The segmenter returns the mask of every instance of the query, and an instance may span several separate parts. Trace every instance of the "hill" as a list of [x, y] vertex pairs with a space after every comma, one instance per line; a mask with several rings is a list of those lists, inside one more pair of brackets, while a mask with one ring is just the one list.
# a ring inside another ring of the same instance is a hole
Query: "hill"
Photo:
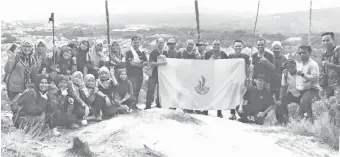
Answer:
[[[298, 157], [307, 156], [314, 157], [335, 156], [337, 153], [331, 150], [326, 146], [315, 141], [310, 137], [295, 135], [286, 131], [281, 127], [266, 127], [244, 124], [239, 122], [208, 116], [186, 114], [180, 111], [176, 111], [161, 109], [154, 109], [147, 111], [143, 111], [136, 113], [120, 116], [73, 131], [66, 130], [62, 130], [62, 136], [57, 138], [53, 137], [47, 142], [30, 141], [29, 139], [22, 140], [20, 134], [16, 134], [15, 140], [2, 141], [9, 146], [4, 149], [11, 149], [18, 152], [21, 147], [25, 147], [21, 153], [26, 153], [25, 156], [52, 156], [56, 157], [73, 156], [65, 151], [72, 146], [72, 138], [77, 137], [87, 142], [91, 151], [97, 156], [120, 156], [124, 157], [143, 156], [181, 157], [188, 156], [227, 156], [233, 154], [240, 156], [261, 156], [265, 157], [280, 156]], [[33, 151], [35, 155], [30, 155]]]
[[[129, 24], [145, 24], [158, 26], [177, 27], [188, 27], [195, 28], [196, 24], [194, 12], [190, 13], [137, 13], [115, 14], [110, 15], [110, 24], [118, 26]], [[259, 16], [257, 30], [262, 33], [281, 33], [288, 35], [304, 33], [308, 33], [309, 21], [309, 11], [303, 11], [275, 14], [261, 14], [261, 8]], [[237, 30], [253, 30], [255, 18], [255, 13], [247, 12], [228, 12], [226, 13], [200, 13], [200, 19], [201, 29], [212, 30], [226, 30], [230, 31]], [[319, 9], [313, 10], [312, 27], [312, 31], [315, 32], [329, 31], [340, 32], [340, 20], [335, 20], [340, 13], [340, 7], [333, 7], [335, 8]], [[105, 23], [105, 14], [100, 15], [86, 15], [86, 18], [82, 17], [72, 17], [60, 15], [59, 19], [64, 22], [102, 23]]]

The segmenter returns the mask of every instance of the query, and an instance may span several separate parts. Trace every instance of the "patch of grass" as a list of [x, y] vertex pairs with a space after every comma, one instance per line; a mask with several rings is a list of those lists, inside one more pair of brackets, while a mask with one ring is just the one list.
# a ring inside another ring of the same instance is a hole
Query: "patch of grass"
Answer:
[[188, 114], [184, 113], [170, 112], [172, 113], [168, 113], [161, 116], [161, 119], [169, 119], [174, 120], [181, 123], [192, 124], [199, 125], [204, 123], [204, 122]]
[[304, 120], [299, 121], [292, 117], [291, 121], [287, 127], [292, 131], [300, 135], [308, 136], [312, 136], [316, 137], [336, 150], [339, 150], [339, 140], [340, 118], [340, 97], [338, 93], [337, 96], [332, 97], [329, 99], [322, 99], [314, 103], [313, 104], [314, 124], [311, 123]]

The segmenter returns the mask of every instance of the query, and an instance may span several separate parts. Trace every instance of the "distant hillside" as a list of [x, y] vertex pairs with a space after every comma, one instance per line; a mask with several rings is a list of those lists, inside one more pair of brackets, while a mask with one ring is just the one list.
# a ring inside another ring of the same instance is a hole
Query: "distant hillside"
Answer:
[[[140, 13], [114, 14], [110, 15], [110, 22], [112, 25], [139, 24], [146, 24], [159, 26], [178, 27], [190, 27], [195, 28], [196, 24], [194, 12], [192, 13], [169, 13], [165, 14], [159, 13]], [[274, 33], [293, 34], [306, 33], [308, 32], [309, 18], [309, 11], [300, 11], [298, 12], [294, 12], [278, 14], [272, 14], [268, 15], [260, 14], [258, 21], [258, 31], [262, 33]], [[201, 13], [200, 18], [201, 28], [209, 30], [213, 29], [224, 30], [236, 30], [234, 29], [252, 30], [254, 25], [255, 15], [256, 14], [248, 12], [244, 13], [229, 12], [227, 13]], [[340, 22], [337, 16], [340, 15], [340, 7], [333, 8], [313, 10], [312, 32], [332, 31], [340, 33]], [[86, 15], [84, 18], [80, 17], [60, 17], [61, 21], [70, 22], [99, 23], [105, 23], [105, 15]]]

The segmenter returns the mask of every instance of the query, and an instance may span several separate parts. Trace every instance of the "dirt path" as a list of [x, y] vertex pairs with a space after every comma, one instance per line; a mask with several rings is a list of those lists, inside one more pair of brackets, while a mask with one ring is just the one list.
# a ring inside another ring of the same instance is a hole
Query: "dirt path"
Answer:
[[325, 146], [315, 142], [312, 138], [299, 136], [284, 131], [279, 127], [267, 127], [243, 124], [238, 122], [214, 117], [198, 115], [190, 116], [177, 111], [164, 110], [160, 109], [155, 109], [130, 115], [124, 115], [99, 123], [90, 125], [84, 128], [66, 134], [59, 138], [53, 139], [42, 150], [46, 156], [67, 156], [64, 151], [71, 146], [72, 137], [78, 136], [89, 144], [91, 150], [99, 156], [107, 157], [112, 156], [118, 157], [141, 156], [166, 156], [170, 157], [199, 156], [219, 156], [224, 157], [230, 155], [236, 155], [240, 157], [247, 156], [252, 156], [271, 157], [275, 156], [298, 157], [327, 157], [336, 156], [338, 152], [332, 151]]

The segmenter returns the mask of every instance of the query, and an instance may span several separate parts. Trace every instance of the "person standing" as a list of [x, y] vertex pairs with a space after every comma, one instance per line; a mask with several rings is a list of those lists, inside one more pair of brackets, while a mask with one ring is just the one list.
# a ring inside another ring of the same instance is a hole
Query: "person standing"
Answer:
[[301, 62], [300, 61], [297, 65], [297, 77], [296, 79], [297, 89], [300, 90], [301, 95], [302, 95], [300, 100], [299, 115], [302, 118], [306, 118], [313, 122], [312, 101], [318, 94], [319, 90], [319, 84], [318, 80], [319, 76], [319, 67], [317, 62], [310, 58], [312, 51], [311, 46], [301, 45], [299, 48], [299, 54]]
[[259, 74], [264, 74], [265, 76], [265, 89], [266, 87], [269, 91], [270, 89], [270, 78], [275, 68], [274, 60], [274, 56], [270, 53], [266, 51], [265, 52], [266, 43], [265, 39], [261, 39], [257, 41], [257, 44], [258, 52], [253, 54], [252, 57], [252, 63], [254, 67], [253, 72], [253, 79], [255, 80]]
[[278, 100], [281, 86], [282, 70], [283, 63], [284, 64], [287, 60], [287, 58], [283, 55], [282, 54], [282, 47], [281, 42], [277, 41], [274, 41], [272, 44], [272, 50], [274, 53], [274, 57], [273, 61], [274, 61], [275, 68], [272, 74], [271, 73], [270, 83], [271, 91], [273, 94], [276, 100]]
[[165, 51], [163, 50], [164, 46], [164, 39], [162, 38], [158, 38], [157, 40], [156, 38], [157, 49], [153, 50], [150, 54], [150, 58], [149, 59], [151, 68], [153, 68], [152, 75], [148, 80], [148, 87], [146, 99], [146, 108], [144, 109], [151, 109], [151, 103], [153, 102], [154, 98], [154, 94], [156, 86], [157, 84], [157, 94], [156, 103], [158, 108], [161, 108], [161, 105], [159, 99], [159, 95], [158, 70], [158, 66], [165, 65], [166, 63], [164, 61], [168, 54], [167, 51]]
[[176, 58], [176, 56], [178, 53], [176, 49], [176, 40], [173, 38], [169, 38], [167, 42], [167, 45], [169, 49], [168, 50], [168, 54], [167, 58]]
[[[243, 58], [245, 61], [245, 68], [246, 78], [250, 77], [249, 76], [250, 59], [249, 55], [242, 53], [243, 45], [243, 41], [241, 40], [235, 40], [233, 44], [233, 46], [235, 53], [231, 54], [230, 53], [230, 58]], [[231, 109], [230, 111], [231, 117], [228, 119], [232, 120], [236, 120], [237, 119], [235, 111], [235, 109]]]
[[322, 93], [325, 92], [327, 98], [334, 96], [336, 90], [339, 89], [340, 83], [340, 47], [335, 45], [335, 37], [333, 32], [327, 32], [322, 34], [322, 43], [325, 48], [326, 48], [326, 52], [321, 56], [322, 63], [321, 72], [320, 86], [322, 87]]
[[136, 36], [135, 36], [131, 38], [132, 46], [126, 53], [125, 61], [126, 63], [127, 75], [130, 81], [132, 82], [133, 88], [134, 97], [138, 100], [137, 101], [139, 100], [139, 94], [143, 81], [143, 67], [147, 65], [147, 58], [145, 52], [141, 49], [140, 44], [141, 40], [140, 37]]
[[[209, 60], [222, 59], [228, 59], [229, 57], [225, 52], [220, 49], [221, 47], [221, 41], [219, 40], [214, 40], [212, 44], [213, 46], [213, 50], [207, 52], [204, 57], [205, 60]], [[217, 116], [221, 118], [223, 118], [222, 111], [223, 110], [218, 110], [217, 112]], [[203, 114], [208, 115], [208, 111], [203, 111]]]

